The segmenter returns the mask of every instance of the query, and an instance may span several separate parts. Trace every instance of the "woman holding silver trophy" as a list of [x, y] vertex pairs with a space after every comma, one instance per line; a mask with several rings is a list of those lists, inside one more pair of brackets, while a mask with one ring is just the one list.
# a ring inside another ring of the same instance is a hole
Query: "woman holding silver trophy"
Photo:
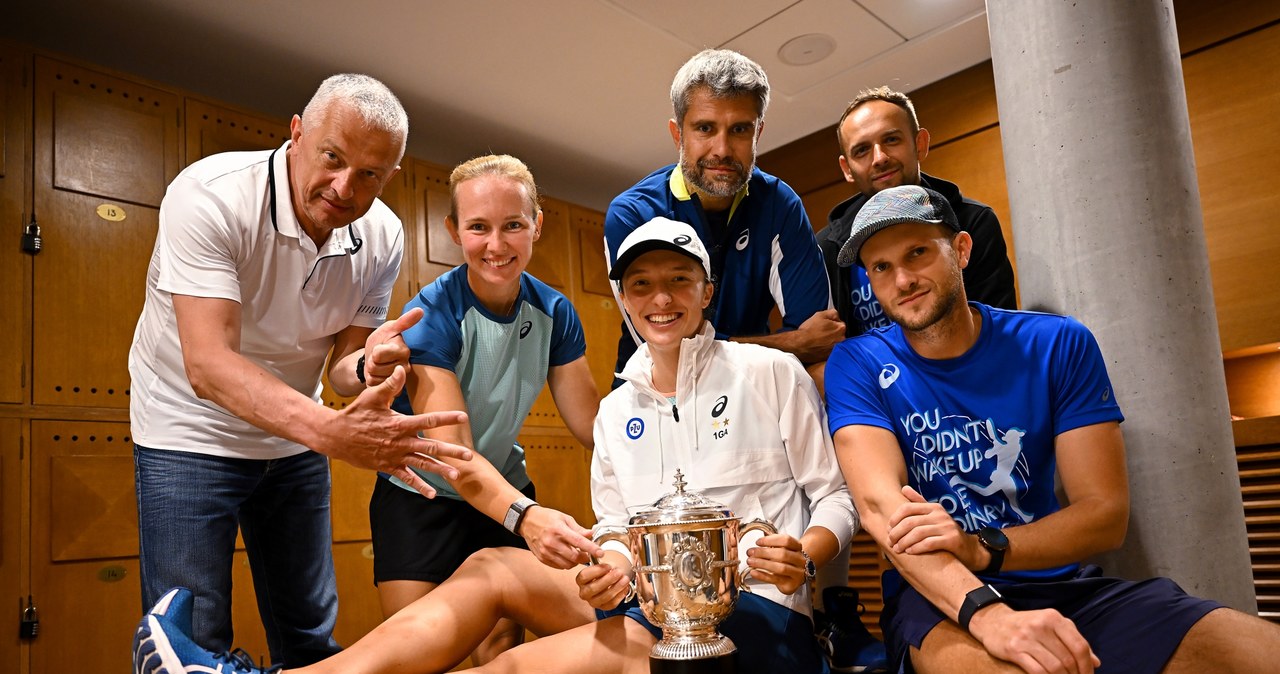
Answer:
[[[591, 490], [602, 547], [584, 537], [580, 563], [595, 555], [599, 563], [563, 570], [541, 564], [526, 549], [482, 549], [430, 594], [400, 611], [345, 651], [298, 672], [444, 672], [463, 660], [503, 617], [525, 626], [540, 638], [506, 652], [476, 672], [647, 672], [652, 671], [827, 672], [809, 617], [808, 579], [853, 536], [858, 522], [825, 428], [825, 414], [815, 386], [795, 357], [764, 347], [717, 340], [702, 314], [713, 298], [709, 258], [692, 227], [658, 217], [633, 231], [622, 244], [609, 278], [618, 282], [623, 306], [645, 342], [620, 374], [626, 383], [604, 399], [595, 423]], [[155, 607], [138, 628], [149, 655], [136, 671], [178, 673], [193, 664], [222, 664], [224, 672], [261, 672], [250, 663], [205, 652], [188, 639], [190, 594], [175, 590]], [[711, 657], [680, 662], [678, 651], [665, 666], [658, 646], [679, 639], [686, 623], [720, 632], [737, 647]], [[777, 532], [749, 538], [738, 534], [760, 526], [738, 526], [739, 517], [767, 520]], [[631, 530], [631, 545], [620, 545], [609, 528]]]

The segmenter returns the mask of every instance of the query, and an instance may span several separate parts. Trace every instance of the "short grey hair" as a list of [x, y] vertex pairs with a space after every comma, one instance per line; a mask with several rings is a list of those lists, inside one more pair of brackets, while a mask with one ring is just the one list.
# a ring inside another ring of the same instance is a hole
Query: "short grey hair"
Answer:
[[361, 74], [344, 73], [331, 76], [324, 80], [303, 110], [302, 117], [303, 128], [312, 128], [315, 123], [330, 106], [339, 102], [351, 105], [370, 128], [386, 132], [399, 142], [401, 159], [404, 155], [408, 131], [408, 121], [406, 112], [398, 99], [385, 84], [375, 78]]
[[681, 125], [689, 106], [689, 99], [693, 90], [700, 87], [706, 87], [713, 98], [730, 98], [745, 95], [754, 96], [757, 106], [758, 120], [762, 120], [768, 105], [770, 93], [767, 77], [762, 67], [747, 57], [735, 51], [723, 49], [707, 49], [695, 55], [680, 68], [673, 81], [670, 94], [676, 121]]

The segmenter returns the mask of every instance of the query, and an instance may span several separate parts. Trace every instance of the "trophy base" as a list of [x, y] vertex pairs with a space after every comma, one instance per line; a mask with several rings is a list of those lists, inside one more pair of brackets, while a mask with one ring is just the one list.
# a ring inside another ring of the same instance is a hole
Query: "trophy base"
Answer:
[[678, 660], [664, 659], [651, 656], [649, 660], [650, 664], [650, 674], [732, 674], [736, 672], [733, 652], [721, 655], [689, 660]]

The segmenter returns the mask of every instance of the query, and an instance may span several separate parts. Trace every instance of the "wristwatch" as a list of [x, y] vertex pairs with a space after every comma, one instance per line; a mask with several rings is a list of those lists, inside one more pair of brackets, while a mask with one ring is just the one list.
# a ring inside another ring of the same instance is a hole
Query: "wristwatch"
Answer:
[[978, 575], [990, 576], [999, 573], [1003, 563], [1005, 555], [1009, 548], [1009, 540], [1007, 536], [1002, 530], [991, 527], [985, 527], [976, 533], [980, 544], [990, 552], [990, 562], [984, 569], [977, 571]]
[[957, 622], [961, 629], [968, 633], [971, 619], [978, 610], [994, 603], [1005, 603], [1004, 598], [995, 588], [988, 584], [984, 584], [966, 594], [958, 613]]
[[355, 373], [358, 380], [361, 384], [366, 384], [365, 366], [366, 360], [365, 356], [361, 355], [358, 359], [356, 365]]
[[526, 497], [522, 497], [513, 503], [509, 508], [504, 518], [503, 525], [507, 530], [514, 534], [519, 535], [519, 528], [527, 510], [532, 507], [538, 505], [533, 499]]
[[800, 553], [803, 557], [805, 561], [804, 568], [805, 576], [806, 580], [812, 580], [815, 578], [817, 569], [815, 564], [806, 551], [802, 549]]

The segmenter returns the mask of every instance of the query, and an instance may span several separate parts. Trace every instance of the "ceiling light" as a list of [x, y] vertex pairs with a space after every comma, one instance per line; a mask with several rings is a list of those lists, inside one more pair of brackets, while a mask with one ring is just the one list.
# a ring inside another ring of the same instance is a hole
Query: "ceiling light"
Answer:
[[785, 64], [796, 66], [803, 66], [812, 64], [820, 61], [831, 55], [835, 50], [836, 44], [833, 38], [826, 34], [812, 33], [796, 37], [783, 44], [778, 51], [778, 57]]

